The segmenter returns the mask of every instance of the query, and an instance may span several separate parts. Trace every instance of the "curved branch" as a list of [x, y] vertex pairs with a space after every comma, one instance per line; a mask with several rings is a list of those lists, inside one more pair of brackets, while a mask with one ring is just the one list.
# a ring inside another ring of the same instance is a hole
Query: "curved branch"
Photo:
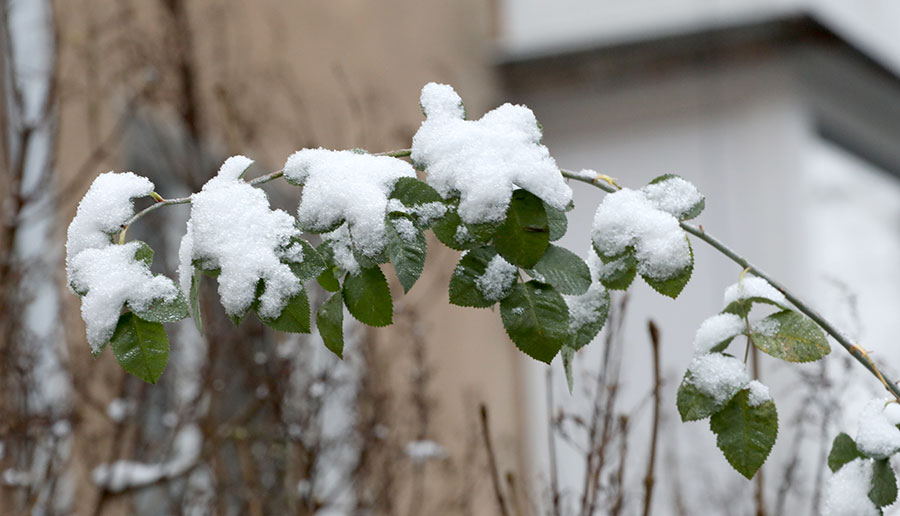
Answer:
[[[782, 293], [797, 309], [815, 322], [871, 373], [879, 379], [884, 387], [900, 402], [900, 389], [895, 382], [886, 379], [865, 351], [853, 344], [837, 329], [811, 307], [798, 298], [787, 288], [714, 237], [705, 232], [702, 228], [681, 221], [680, 225], [685, 231], [702, 240], [744, 269], [765, 280]], [[607, 183], [607, 176], [594, 176], [584, 172], [575, 172], [561, 169], [562, 176], [592, 185], [610, 193], [614, 192], [618, 189]]]

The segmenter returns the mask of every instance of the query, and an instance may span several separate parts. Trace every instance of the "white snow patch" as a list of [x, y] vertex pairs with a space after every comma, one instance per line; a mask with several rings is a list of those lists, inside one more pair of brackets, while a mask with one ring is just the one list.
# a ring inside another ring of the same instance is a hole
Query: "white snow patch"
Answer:
[[458, 213], [466, 224], [503, 221], [514, 187], [524, 188], [551, 206], [562, 211], [572, 202], [572, 193], [546, 147], [540, 144], [541, 132], [533, 112], [525, 106], [505, 104], [487, 113], [478, 121], [465, 121], [461, 99], [451, 86], [429, 83], [423, 88], [420, 100], [426, 119], [413, 138], [411, 159], [425, 168], [427, 175], [427, 182], [446, 198], [460, 193]]
[[685, 270], [691, 264], [691, 256], [689, 244], [675, 217], [654, 207], [643, 192], [627, 189], [623, 189], [606, 196], [598, 207], [593, 221], [592, 238], [599, 251], [606, 256], [618, 256], [630, 247], [634, 248], [638, 264], [638, 272], [652, 278], [662, 280], [670, 278]]
[[781, 324], [777, 319], [764, 318], [754, 323], [751, 327], [753, 333], [768, 337], [772, 337], [776, 335], [780, 329]]
[[[888, 401], [884, 399], [873, 399], [866, 404], [859, 417], [859, 425], [856, 439], [856, 443], [859, 450], [866, 455], [877, 459], [889, 457], [900, 449], [900, 429], [886, 417], [885, 410]], [[892, 420], [896, 415], [892, 408], [891, 414]]]
[[688, 369], [691, 373], [690, 383], [703, 393], [713, 398], [717, 404], [724, 403], [749, 383], [750, 379], [747, 373], [744, 363], [737, 359], [720, 353], [711, 353], [695, 357], [692, 361]]
[[693, 184], [680, 177], [671, 177], [656, 183], [647, 185], [641, 189], [651, 204], [657, 209], [672, 215], [680, 220], [696, 205], [705, 199]]
[[727, 306], [736, 301], [752, 298], [763, 298], [774, 302], [783, 306], [787, 305], [787, 301], [784, 295], [769, 284], [765, 279], [753, 276], [747, 276], [727, 288], [724, 294], [724, 306]]
[[412, 221], [406, 218], [400, 217], [393, 220], [393, 226], [400, 238], [409, 243], [412, 243], [416, 241], [418, 234], [418, 230]]
[[694, 341], [695, 353], [700, 354], [708, 353], [713, 347], [728, 339], [736, 336], [742, 333], [744, 329], [744, 323], [742, 319], [736, 315], [728, 313], [714, 315], [703, 321], [696, 333]]
[[291, 247], [290, 239], [300, 235], [292, 217], [282, 210], [271, 210], [265, 193], [238, 178], [250, 161], [246, 158], [239, 156], [230, 158], [222, 165], [218, 175], [192, 196], [191, 216], [179, 250], [179, 281], [185, 296], [189, 295], [193, 260], [202, 260], [207, 268], [219, 268], [218, 289], [222, 305], [229, 315], [239, 315], [246, 311], [254, 300], [257, 282], [264, 280], [266, 289], [260, 297], [260, 316], [273, 318], [278, 316], [288, 299], [299, 292], [302, 287], [290, 268], [280, 260], [297, 256], [296, 248]]
[[76, 291], [87, 292], [82, 298], [81, 313], [86, 326], [87, 338], [93, 352], [97, 353], [112, 335], [120, 315], [123, 304], [128, 303], [131, 308], [138, 311], [149, 308], [152, 302], [157, 299], [172, 301], [177, 297], [177, 288], [171, 280], [161, 275], [153, 275], [145, 263], [136, 261], [134, 257], [139, 247], [139, 242], [130, 242], [123, 245], [111, 245], [101, 248], [89, 248], [78, 253], [71, 262], [70, 283]]
[[497, 301], [507, 293], [515, 281], [518, 270], [517, 267], [511, 264], [498, 254], [494, 256], [488, 264], [484, 273], [475, 280], [476, 287], [481, 294], [489, 301]]
[[419, 217], [419, 221], [424, 225], [429, 225], [437, 219], [441, 217], [446, 213], [447, 207], [446, 205], [440, 202], [430, 202], [432, 203], [417, 204], [410, 208], [410, 211], [414, 214]]
[[581, 328], [599, 319], [602, 313], [608, 311], [609, 305], [609, 297], [602, 294], [607, 290], [601, 283], [592, 283], [588, 290], [583, 294], [574, 296], [568, 295], [562, 295], [568, 307], [569, 319], [569, 332], [576, 332]]
[[305, 185], [298, 209], [298, 219], [301, 224], [313, 230], [325, 230], [347, 220], [354, 247], [365, 255], [371, 257], [378, 255], [385, 247], [385, 232], [384, 219], [388, 204], [388, 197], [397, 179], [404, 177], [416, 178], [415, 171], [409, 163], [396, 158], [359, 153], [351, 151], [334, 151], [320, 148], [299, 150], [290, 156], [284, 166], [284, 177], [295, 183]]
[[405, 447], [405, 454], [415, 463], [420, 464], [432, 459], [444, 459], [447, 455], [445, 449], [437, 442], [430, 440], [418, 440], [408, 442]]
[[71, 276], [71, 262], [81, 251], [91, 248], [102, 248], [111, 245], [111, 236], [121, 231], [124, 223], [134, 215], [133, 203], [132, 199], [149, 195], [155, 186], [147, 179], [129, 172], [121, 173], [108, 172], [100, 175], [94, 180], [86, 194], [80, 202], [75, 216], [67, 230], [66, 257], [67, 273]]
[[826, 483], [824, 516], [876, 516], [880, 514], [879, 510], [868, 497], [873, 475], [873, 459], [858, 458], [841, 467]]
[[768, 387], [756, 380], [751, 380], [747, 386], [749, 390], [748, 403], [750, 407], [756, 407], [764, 403], [772, 400]]
[[334, 231], [322, 235], [323, 239], [330, 244], [333, 251], [333, 258], [336, 265], [341, 269], [352, 274], [359, 273], [360, 266], [352, 252], [352, 244], [350, 234], [347, 225], [342, 225]]

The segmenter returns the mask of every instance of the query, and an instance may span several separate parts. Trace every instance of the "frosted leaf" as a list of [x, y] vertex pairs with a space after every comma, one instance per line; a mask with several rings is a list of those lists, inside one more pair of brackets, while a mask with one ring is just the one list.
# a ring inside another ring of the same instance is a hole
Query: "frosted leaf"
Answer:
[[400, 217], [392, 221], [395, 229], [400, 237], [408, 243], [416, 241], [419, 231], [411, 220], [407, 218]]
[[430, 202], [432, 203], [416, 204], [409, 210], [418, 217], [421, 224], [427, 226], [445, 214], [447, 210], [447, 206], [440, 202]]
[[698, 203], [704, 201], [704, 197], [693, 184], [680, 177], [672, 176], [657, 182], [647, 185], [641, 189], [653, 207], [670, 214], [680, 220], [687, 216]]
[[516, 266], [512, 265], [498, 254], [493, 257], [489, 263], [483, 274], [476, 279], [475, 283], [478, 290], [484, 297], [487, 301], [496, 301], [508, 293], [512, 285], [515, 281], [518, 270]]
[[193, 261], [200, 260], [207, 269], [219, 269], [218, 290], [222, 305], [228, 314], [234, 316], [242, 315], [253, 303], [258, 282], [263, 279], [266, 288], [260, 297], [259, 315], [265, 318], [277, 318], [287, 301], [303, 287], [283, 260], [296, 255], [296, 249], [291, 247], [291, 239], [300, 235], [292, 217], [282, 210], [272, 210], [264, 192], [237, 178], [249, 164], [248, 158], [232, 157], [224, 163], [218, 175], [209, 181], [200, 192], [193, 194], [191, 204], [191, 216], [179, 250], [179, 280], [185, 296], [189, 296]]
[[472, 237], [467, 228], [463, 225], [459, 225], [454, 235], [454, 239], [460, 244], [464, 244], [472, 241]]
[[352, 244], [349, 231], [346, 225], [342, 225], [333, 231], [323, 235], [323, 239], [330, 244], [333, 252], [333, 259], [336, 265], [341, 269], [352, 274], [359, 273], [360, 266], [352, 252]]
[[527, 190], [554, 208], [565, 210], [572, 200], [572, 193], [546, 147], [540, 144], [541, 132], [533, 112], [525, 106], [505, 104], [489, 112], [477, 121], [465, 121], [460, 98], [450, 86], [430, 83], [423, 88], [420, 101], [427, 118], [413, 138], [411, 159], [426, 169], [428, 183], [446, 199], [458, 193], [460, 197], [458, 212], [463, 221], [470, 224], [498, 222], [504, 219], [514, 187], [519, 187]]
[[768, 387], [756, 380], [751, 380], [747, 386], [749, 390], [748, 403], [750, 407], [756, 407], [764, 403], [772, 400]]
[[569, 319], [569, 332], [576, 332], [583, 327], [605, 316], [609, 308], [609, 297], [602, 294], [606, 289], [601, 283], [592, 283], [588, 290], [584, 294], [572, 296], [562, 295], [568, 307]]
[[750, 380], [743, 362], [735, 358], [719, 353], [711, 353], [695, 357], [692, 361], [688, 369], [691, 374], [690, 381], [698, 390], [714, 399], [717, 405], [727, 401], [748, 384]]
[[85, 249], [105, 247], [111, 245], [111, 235], [120, 232], [124, 223], [134, 215], [133, 203], [132, 199], [149, 195], [155, 186], [147, 179], [129, 172], [121, 173], [108, 172], [100, 175], [94, 180], [86, 194], [80, 202], [75, 216], [67, 229], [66, 258], [67, 274], [71, 276], [71, 264], [76, 255]]
[[86, 326], [87, 338], [93, 352], [97, 354], [113, 333], [125, 302], [135, 311], [147, 310], [155, 299], [171, 302], [177, 297], [178, 289], [171, 280], [161, 275], [153, 275], [146, 263], [133, 259], [140, 245], [137, 241], [122, 245], [110, 245], [106, 247], [86, 249], [77, 254], [71, 262], [70, 284], [78, 291], [87, 293], [82, 297], [81, 314]]
[[724, 305], [727, 306], [736, 301], [754, 298], [761, 298], [766, 299], [783, 306], [788, 303], [784, 295], [769, 284], [765, 279], [753, 276], [747, 276], [727, 288], [724, 294]]
[[744, 329], [744, 323], [742, 319], [736, 315], [728, 313], [714, 315], [703, 321], [696, 333], [694, 341], [695, 353], [700, 354], [708, 353], [712, 348], [721, 343], [742, 333]]
[[869, 499], [868, 494], [872, 487], [873, 469], [873, 459], [857, 458], [843, 466], [828, 479], [825, 490], [825, 516], [878, 516], [880, 512], [873, 502]]
[[[891, 456], [900, 449], [900, 429], [886, 417], [885, 410], [887, 399], [875, 399], [868, 402], [863, 409], [859, 417], [859, 425], [856, 439], [857, 447], [865, 455], [876, 458], [885, 458]], [[892, 418], [897, 415], [891, 410]]]
[[781, 327], [779, 320], [770, 318], [765, 318], [755, 322], [752, 326], [751, 330], [754, 334], [758, 334], [763, 336], [772, 337], [776, 335]]
[[675, 217], [654, 207], [643, 192], [627, 189], [623, 189], [606, 196], [595, 213], [592, 231], [592, 239], [599, 252], [606, 256], [611, 257], [620, 255], [630, 248], [634, 249], [638, 264], [638, 272], [653, 279], [664, 280], [671, 278], [682, 272], [691, 265], [691, 256], [689, 244]]
[[409, 163], [395, 158], [365, 154], [349, 151], [333, 151], [320, 148], [299, 150], [290, 156], [284, 166], [284, 177], [293, 183], [305, 185], [297, 212], [299, 222], [312, 230], [320, 231], [333, 228], [344, 220], [348, 223], [353, 245], [358, 251], [369, 257], [375, 257], [385, 248], [386, 238], [384, 217], [388, 207], [388, 198], [396, 180], [402, 177], [415, 177], [415, 171]]

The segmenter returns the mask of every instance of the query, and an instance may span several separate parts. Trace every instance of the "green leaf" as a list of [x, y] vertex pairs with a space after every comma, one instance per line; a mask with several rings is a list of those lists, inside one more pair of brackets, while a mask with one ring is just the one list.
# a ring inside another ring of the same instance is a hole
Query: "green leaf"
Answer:
[[[696, 203], [686, 212], [677, 219], [681, 221], [689, 220], [695, 218], [701, 214], [705, 207], [705, 197], [701, 197], [701, 199]], [[656, 184], [673, 178], [684, 179], [675, 174], [664, 174], [666, 175], [659, 176], [653, 179], [649, 184]]]
[[438, 240], [451, 249], [460, 250], [466, 250], [481, 245], [470, 232], [468, 228], [463, 224], [455, 208], [451, 204], [444, 216], [439, 219], [433, 224], [431, 228]]
[[343, 306], [342, 299], [340, 294], [333, 294], [318, 308], [316, 318], [316, 323], [318, 331], [327, 349], [333, 352], [340, 358], [342, 358], [343, 344]]
[[659, 293], [674, 299], [679, 295], [691, 278], [694, 262], [693, 252], [689, 241], [685, 235], [690, 255], [690, 261], [688, 266], [673, 276], [663, 280], [656, 279], [642, 273], [642, 277], [646, 283]]
[[[419, 228], [415, 226], [411, 217], [404, 215], [388, 215], [386, 219], [387, 251], [404, 291], [408, 292], [422, 274], [425, 262], [427, 246], [424, 234]], [[397, 230], [397, 224], [402, 224], [402, 221], [408, 221], [408, 228], [414, 229], [415, 233], [412, 239], [408, 239], [409, 236]]]
[[577, 295], [585, 293], [591, 285], [591, 276], [589, 268], [581, 258], [565, 248], [550, 244], [540, 259], [535, 265], [532, 270], [539, 275], [536, 279], [551, 285], [562, 294]]
[[303, 252], [303, 258], [302, 262], [286, 262], [296, 277], [302, 282], [307, 281], [320, 275], [326, 268], [326, 264], [324, 259], [314, 247], [304, 240], [300, 238], [293, 238], [290, 245], [297, 244], [301, 245]]
[[717, 436], [717, 445], [733, 468], [750, 480], [766, 460], [775, 442], [778, 431], [777, 413], [774, 402], [770, 400], [756, 406], [749, 405], [749, 389], [743, 389], [736, 394], [721, 410], [712, 415], [710, 422], [711, 429]]
[[148, 308], [141, 310], [135, 309], [129, 302], [129, 308], [141, 318], [147, 321], [165, 323], [175, 322], [186, 318], [190, 315], [187, 303], [182, 292], [179, 289], [176, 296], [173, 300], [167, 301], [162, 298], [158, 298], [153, 300]]
[[570, 395], [573, 393], [574, 383], [573, 365], [575, 354], [575, 350], [565, 344], [561, 349], [561, 358]]
[[828, 457], [828, 465], [832, 472], [835, 472], [844, 465], [858, 458], [864, 457], [858, 449], [854, 440], [847, 433], [841, 433], [836, 436], [833, 442], [832, 448]]
[[152, 249], [149, 245], [142, 241], [135, 241], [138, 243], [138, 247], [135, 253], [134, 258], [137, 262], [142, 262], [149, 268], [152, 264], [152, 260], [154, 255], [154, 251]]
[[[790, 310], [784, 310], [764, 318], [752, 327], [751, 338], [755, 346], [764, 352], [774, 357], [791, 362], [808, 362], [817, 360], [827, 355], [830, 351], [830, 347], [822, 330], [817, 324], [807, 317], [797, 312]], [[759, 330], [764, 327], [766, 331]]]
[[567, 342], [567, 346], [577, 350], [590, 343], [602, 329], [607, 319], [610, 303], [610, 293], [600, 285], [596, 285], [584, 294], [575, 299], [570, 299], [567, 303], [584, 303], [588, 307], [594, 308], [596, 318], [577, 327], [573, 332], [570, 326], [570, 336]]
[[547, 215], [543, 203], [537, 196], [523, 189], [518, 189], [513, 192], [510, 204], [504, 222], [497, 230], [493, 240], [494, 245], [498, 252], [509, 262], [523, 268], [533, 268], [543, 255], [549, 244], [549, 225]]
[[451, 303], [458, 306], [482, 308], [490, 307], [511, 293], [515, 281], [515, 277], [504, 290], [494, 299], [488, 299], [478, 286], [479, 279], [484, 275], [489, 264], [498, 253], [492, 246], [483, 246], [467, 252], [461, 259], [450, 278], [449, 289], [449, 299]]
[[386, 326], [392, 324], [392, 300], [390, 290], [386, 278], [378, 267], [361, 269], [358, 273], [346, 275], [343, 286], [343, 299], [350, 312], [356, 319], [365, 324], [378, 327]]
[[878, 507], [882, 507], [890, 505], [896, 501], [898, 493], [896, 477], [888, 458], [873, 461], [873, 468], [872, 487], [868, 494], [869, 499]]
[[278, 331], [293, 333], [310, 333], [310, 305], [306, 291], [301, 289], [299, 293], [289, 299], [282, 311], [277, 318], [272, 319], [266, 318], [261, 318], [261, 321], [268, 326]]
[[748, 297], [750, 298], [739, 299], [731, 303], [722, 310], [723, 313], [731, 313], [745, 318], [750, 312], [754, 303], [760, 303], [775, 306], [783, 310], [787, 310], [789, 308], [767, 298], [759, 297]]
[[203, 335], [203, 329], [202, 316], [200, 307], [199, 294], [200, 284], [203, 277], [203, 271], [199, 268], [195, 266], [192, 273], [190, 292], [189, 298], [191, 315], [200, 334]]
[[713, 397], [701, 391], [693, 384], [692, 380], [693, 376], [691, 371], [687, 371], [677, 392], [676, 399], [677, 408], [683, 422], [694, 421], [704, 419], [711, 416], [721, 408], [722, 404], [717, 402]]
[[131, 312], [126, 312], [120, 316], [112, 337], [110, 341], [110, 345], [117, 360], [126, 371], [149, 383], [156, 383], [166, 366], [169, 352], [169, 342], [162, 324], [143, 320]]
[[636, 275], [638, 262], [634, 255], [633, 250], [629, 249], [617, 257], [606, 258], [598, 252], [598, 254], [605, 265], [599, 272], [599, 281], [607, 288], [613, 290], [626, 290], [632, 283]]
[[341, 285], [335, 274], [336, 268], [332, 267], [322, 272], [317, 278], [318, 283], [327, 291], [332, 292], [337, 292], [341, 290]]
[[567, 216], [565, 212], [552, 207], [544, 203], [544, 207], [547, 215], [549, 227], [549, 241], [556, 241], [564, 236], [567, 230]]
[[406, 206], [411, 207], [420, 204], [425, 204], [435, 202], [442, 202], [443, 200], [436, 190], [424, 182], [416, 178], [408, 177], [400, 177], [394, 184], [393, 189], [389, 197], [398, 200]]
[[507, 333], [519, 349], [533, 358], [549, 364], [566, 341], [568, 334], [568, 314], [567, 307], [561, 295], [548, 285], [533, 280], [523, 284], [519, 283], [515, 285], [510, 295], [500, 302], [501, 318]]

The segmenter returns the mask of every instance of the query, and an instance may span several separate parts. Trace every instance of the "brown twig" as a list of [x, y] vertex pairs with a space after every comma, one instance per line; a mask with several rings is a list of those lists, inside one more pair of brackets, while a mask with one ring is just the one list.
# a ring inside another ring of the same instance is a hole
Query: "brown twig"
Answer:
[[480, 414], [483, 440], [487, 452], [492, 483], [496, 499], [502, 516], [509, 516], [509, 514], [502, 491], [496, 459], [490, 435], [489, 420], [487, 408], [484, 404], [480, 404]]
[[648, 327], [653, 355], [653, 373], [654, 377], [653, 396], [653, 410], [650, 449], [646, 474], [644, 480], [644, 485], [645, 486], [643, 515], [648, 516], [651, 511], [653, 490], [655, 481], [654, 477], [655, 461], [657, 446], [661, 397], [660, 356], [659, 352], [660, 344], [659, 330], [653, 320], [648, 320]]

